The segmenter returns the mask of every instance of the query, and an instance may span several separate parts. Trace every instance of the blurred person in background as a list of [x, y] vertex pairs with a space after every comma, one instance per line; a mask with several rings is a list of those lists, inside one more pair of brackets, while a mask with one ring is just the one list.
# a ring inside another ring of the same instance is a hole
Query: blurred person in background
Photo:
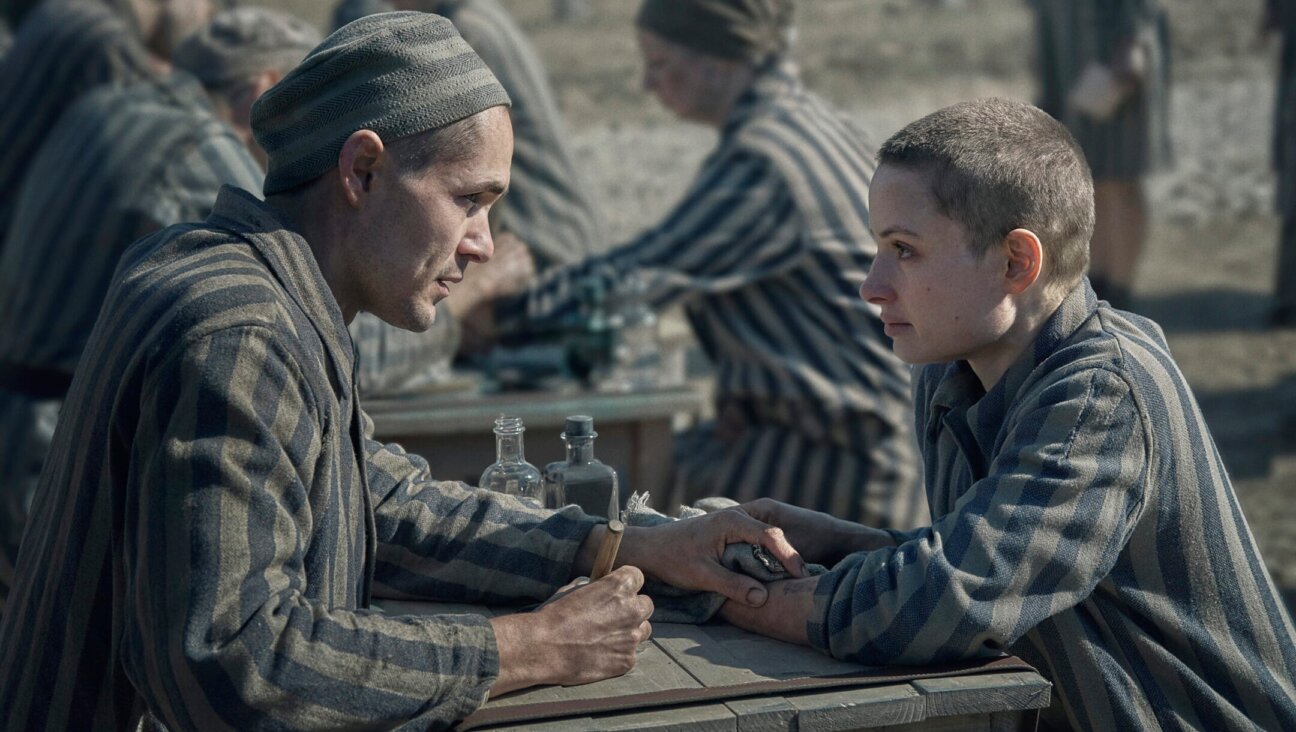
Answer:
[[[0, 729], [446, 729], [491, 697], [536, 684], [580, 684], [626, 673], [651, 629], [645, 577], [758, 605], [766, 599], [760, 582], [727, 570], [718, 562], [727, 543], [760, 543], [797, 577], [805, 567], [777, 531], [734, 510], [625, 532], [613, 572], [581, 586], [567, 583], [590, 572], [608, 527], [574, 506], [552, 512], [515, 497], [433, 479], [423, 459], [377, 442], [356, 390], [348, 321], [363, 309], [409, 329], [426, 329], [466, 268], [492, 256], [489, 209], [508, 187], [512, 140], [503, 87], [443, 17], [421, 13], [386, 13], [357, 20], [332, 34], [253, 106], [252, 128], [269, 161], [261, 199], [241, 188], [223, 187], [206, 221], [168, 227], [128, 248], [116, 270], [72, 385], [32, 509], [8, 609], [0, 623]], [[372, 605], [375, 597], [495, 604], [554, 599], [531, 612], [502, 615], [388, 615]]]
[[492, 225], [496, 233], [496, 253], [492, 260], [468, 275], [479, 280], [448, 299], [439, 320], [425, 333], [414, 333], [387, 325], [371, 315], [361, 313], [350, 327], [360, 353], [360, 389], [366, 396], [385, 396], [424, 390], [445, 382], [451, 377], [451, 363], [460, 348], [464, 316], [490, 300], [520, 291], [534, 270], [577, 261], [606, 247], [605, 225], [593, 195], [593, 187], [577, 168], [568, 130], [540, 56], [508, 11], [496, 0], [344, 0], [334, 12], [337, 24], [389, 8], [433, 13], [447, 17], [497, 77], [513, 101], [511, 113], [515, 142], [510, 193], [493, 208]]
[[1276, 204], [1281, 220], [1275, 281], [1275, 304], [1269, 316], [1270, 325], [1283, 328], [1296, 327], [1296, 0], [1267, 0], [1262, 25], [1262, 32], [1281, 34], [1281, 46], [1274, 116], [1273, 164], [1277, 174]]
[[14, 207], [34, 156], [65, 110], [87, 91], [103, 84], [126, 84], [149, 78], [160, 67], [165, 67], [178, 41], [211, 18], [211, 0], [46, 0], [31, 8], [31, 3], [19, 3], [9, 12], [31, 9], [22, 15], [11, 50], [0, 64], [0, 139], [5, 140], [0, 156], [0, 233], [7, 229], [14, 214]]
[[383, 12], [389, 12], [395, 9], [388, 0], [343, 0], [335, 6], [331, 24], [335, 30], [357, 19], [370, 15]]
[[1119, 308], [1129, 308], [1138, 264], [1147, 236], [1149, 222], [1143, 178], [1166, 168], [1170, 162], [1169, 103], [1169, 34], [1167, 16], [1159, 0], [1030, 0], [1036, 13], [1040, 83], [1040, 107], [1067, 126], [1083, 149], [1094, 176], [1096, 224], [1093, 238], [1089, 277], [1097, 294]]
[[0, 392], [0, 609], [2, 611], [32, 497], [65, 396], [119, 259], [130, 243], [166, 226], [206, 218], [222, 185], [260, 188], [265, 156], [251, 137], [251, 103], [295, 65], [321, 40], [318, 31], [304, 22], [273, 10], [245, 8], [223, 13], [183, 43], [175, 53], [176, 71], [145, 82], [92, 90], [68, 110], [31, 163], [29, 177], [16, 201], [5, 250], [0, 253], [0, 362], [12, 378]]
[[566, 318], [579, 308], [581, 283], [594, 278], [615, 295], [631, 278], [645, 282], [654, 309], [682, 303], [695, 335], [717, 370], [716, 419], [680, 437], [675, 450], [678, 489], [670, 505], [717, 494], [740, 500], [769, 496], [875, 526], [907, 529], [926, 517], [913, 432], [908, 370], [893, 354], [876, 311], [854, 296], [877, 251], [868, 226], [867, 191], [874, 164], [863, 134], [803, 85], [788, 54], [794, 4], [789, 0], [647, 0], [636, 16], [646, 89], [680, 118], [719, 130], [719, 142], [674, 210], [658, 225], [605, 254], [544, 273], [525, 295], [502, 301], [493, 313], [495, 330], [504, 334], [518, 333]]

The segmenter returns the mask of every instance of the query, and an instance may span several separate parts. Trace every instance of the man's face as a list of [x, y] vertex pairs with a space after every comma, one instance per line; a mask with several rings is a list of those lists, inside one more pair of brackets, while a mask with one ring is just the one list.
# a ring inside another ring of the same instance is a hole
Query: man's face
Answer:
[[425, 170], [404, 172], [390, 169], [360, 212], [359, 236], [348, 257], [351, 280], [356, 284], [355, 305], [393, 325], [420, 333], [432, 325], [436, 315], [435, 306], [461, 280], [469, 261], [484, 262], [493, 254], [493, 243], [487, 219], [490, 208], [508, 186], [513, 145], [511, 122], [505, 107], [485, 109], [474, 147], [458, 160], [437, 162]]
[[683, 119], [708, 123], [712, 121], [717, 100], [724, 97], [709, 77], [706, 60], [665, 40], [653, 33], [640, 29], [637, 36], [644, 64], [643, 77], [643, 87], [651, 93], [668, 109]]
[[870, 221], [880, 250], [859, 292], [862, 298], [880, 308], [886, 332], [893, 340], [895, 353], [904, 361], [915, 364], [967, 360], [973, 365], [999, 355], [1002, 339], [1012, 321], [1004, 287], [1004, 257], [993, 248], [980, 258], [972, 252], [970, 238], [964, 226], [939, 212], [926, 173], [884, 164], [877, 171], [870, 186]]

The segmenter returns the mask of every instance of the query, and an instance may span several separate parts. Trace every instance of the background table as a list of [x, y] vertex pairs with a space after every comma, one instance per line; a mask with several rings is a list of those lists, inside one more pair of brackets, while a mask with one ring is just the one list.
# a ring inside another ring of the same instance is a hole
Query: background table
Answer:
[[[954, 676], [819, 692], [783, 693], [619, 713], [481, 727], [492, 732], [530, 730], [560, 731], [625, 730], [846, 730], [850, 729], [923, 730], [1034, 730], [1040, 709], [1049, 705], [1051, 685], [1037, 673], [1028, 671]], [[534, 703], [623, 696], [646, 692], [720, 686], [858, 671], [866, 667], [834, 660], [811, 649], [780, 642], [720, 622], [701, 626], [655, 623], [653, 638], [641, 647], [636, 668], [625, 676], [577, 687], [542, 687], [509, 694], [489, 702], [484, 709]], [[478, 606], [379, 601], [388, 613], [471, 612], [489, 615], [513, 610], [491, 610]]]
[[527, 460], [541, 469], [550, 461], [565, 459], [565, 447], [559, 436], [567, 415], [592, 415], [596, 432], [595, 456], [620, 473], [622, 501], [633, 490], [651, 490], [658, 500], [665, 498], [673, 466], [672, 447], [674, 422], [695, 419], [703, 409], [706, 396], [699, 388], [685, 387], [630, 393], [607, 393], [575, 389], [561, 392], [527, 391], [480, 394], [471, 388], [456, 392], [364, 401], [365, 409], [374, 421], [376, 440], [397, 443], [428, 460], [436, 478], [463, 480], [475, 486], [483, 470], [495, 460], [494, 420], [501, 414], [521, 417], [526, 428], [525, 447]]

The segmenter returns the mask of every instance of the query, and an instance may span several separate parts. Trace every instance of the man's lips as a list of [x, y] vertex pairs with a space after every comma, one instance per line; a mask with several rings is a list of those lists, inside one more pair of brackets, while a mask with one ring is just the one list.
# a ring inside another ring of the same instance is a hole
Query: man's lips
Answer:
[[443, 297], [450, 295], [450, 285], [453, 283], [458, 283], [462, 281], [462, 275], [454, 278], [444, 278], [436, 280], [437, 287], [440, 290]]

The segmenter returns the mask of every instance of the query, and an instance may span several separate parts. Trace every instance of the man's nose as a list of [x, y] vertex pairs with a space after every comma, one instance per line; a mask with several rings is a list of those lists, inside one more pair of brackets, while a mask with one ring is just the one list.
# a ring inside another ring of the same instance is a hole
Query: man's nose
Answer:
[[489, 224], [483, 215], [481, 224], [472, 227], [460, 241], [459, 252], [474, 262], [481, 263], [487, 261], [493, 256], [494, 250], [493, 238]]

